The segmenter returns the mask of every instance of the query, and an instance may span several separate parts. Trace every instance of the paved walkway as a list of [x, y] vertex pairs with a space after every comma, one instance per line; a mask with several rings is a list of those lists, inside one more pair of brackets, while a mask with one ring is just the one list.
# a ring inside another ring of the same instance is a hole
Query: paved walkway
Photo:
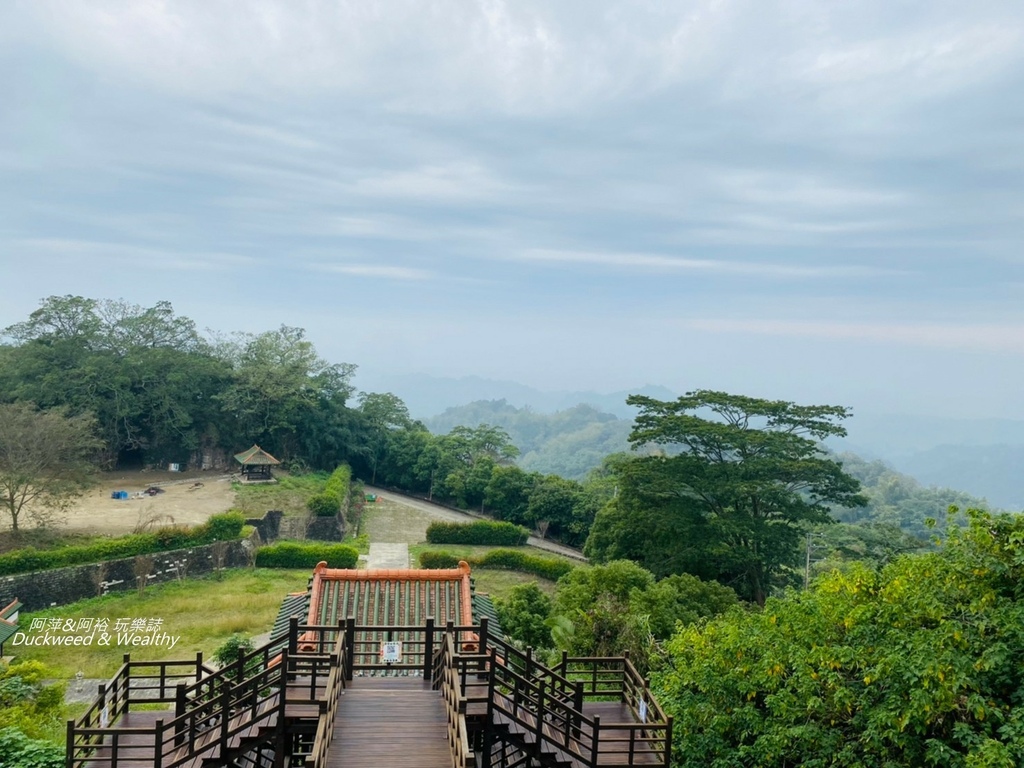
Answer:
[[407, 543], [371, 543], [366, 567], [370, 569], [408, 569], [410, 565], [409, 547]]
[[[420, 499], [395, 492], [367, 486], [365, 490], [369, 493], [373, 493], [389, 501], [405, 505], [429, 514], [435, 519], [459, 522], [470, 522], [476, 519], [490, 519], [475, 513], [457, 510]], [[550, 552], [585, 562], [588, 560], [580, 550], [573, 548], [531, 535], [527, 543], [531, 546]]]

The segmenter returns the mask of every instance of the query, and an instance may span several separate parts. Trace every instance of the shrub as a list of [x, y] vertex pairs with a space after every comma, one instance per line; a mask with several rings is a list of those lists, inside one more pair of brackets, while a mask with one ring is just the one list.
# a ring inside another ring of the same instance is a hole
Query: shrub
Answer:
[[241, 634], [234, 634], [214, 651], [213, 657], [217, 664], [222, 668], [237, 661], [240, 652], [247, 655], [253, 651], [254, 647], [252, 640]]
[[[211, 516], [201, 528], [205, 527], [210, 541], [219, 541], [238, 539], [245, 523], [245, 516], [239, 511], [230, 511]], [[191, 543], [200, 543], [198, 540]]]
[[312, 496], [307, 502], [307, 509], [316, 516], [321, 516], [325, 517], [334, 516], [339, 513], [341, 505], [341, 499], [334, 491], [326, 491]]
[[0, 576], [138, 556], [210, 543], [214, 541], [239, 539], [244, 522], [244, 516], [238, 512], [229, 512], [212, 516], [206, 523], [195, 527], [174, 526], [147, 533], [138, 533], [82, 545], [67, 546], [46, 550], [37, 550], [30, 547], [0, 555]]
[[434, 521], [427, 527], [426, 537], [428, 542], [440, 544], [482, 545], [497, 546], [520, 546], [526, 543], [529, 533], [525, 528], [507, 522], [477, 521], [468, 524]]
[[470, 561], [472, 565], [476, 565], [482, 568], [499, 568], [529, 573], [549, 580], [556, 581], [574, 568], [573, 564], [564, 560], [534, 555], [519, 550], [497, 549], [489, 552], [479, 558], [475, 558]]
[[449, 569], [457, 567], [459, 562], [459, 558], [447, 552], [439, 551], [425, 551], [419, 555], [419, 564], [421, 568], [430, 569]]
[[348, 465], [342, 464], [337, 467], [332, 473], [325, 484], [324, 493], [335, 493], [339, 500], [339, 509], [341, 501], [348, 495], [351, 478], [351, 470]]
[[13, 768], [63, 768], [65, 764], [65, 748], [48, 741], [32, 739], [16, 727], [0, 728], [0, 753], [3, 757], [3, 761], [0, 765], [9, 766]]
[[255, 564], [260, 567], [281, 568], [313, 568], [321, 561], [326, 561], [331, 568], [354, 568], [358, 561], [358, 552], [350, 546], [342, 544], [334, 544], [295, 542], [283, 541], [266, 547], [262, 547], [257, 551]]
[[[519, 550], [503, 549], [495, 549], [481, 556], [464, 558], [472, 567], [510, 570], [528, 573], [552, 581], [556, 581], [574, 568], [573, 564], [565, 560], [534, 555]], [[442, 551], [427, 551], [420, 554], [419, 561], [420, 568], [456, 568], [460, 558], [448, 552]]]

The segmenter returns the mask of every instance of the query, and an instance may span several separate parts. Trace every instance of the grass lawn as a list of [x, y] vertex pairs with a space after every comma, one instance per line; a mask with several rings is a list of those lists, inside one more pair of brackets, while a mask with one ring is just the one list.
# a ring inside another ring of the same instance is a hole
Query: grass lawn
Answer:
[[135, 593], [119, 593], [33, 613], [22, 613], [20, 627], [29, 628], [32, 618], [40, 617], [68, 619], [91, 618], [108, 618], [112, 627], [117, 618], [162, 619], [161, 631], [181, 638], [171, 651], [165, 646], [119, 647], [112, 643], [109, 647], [89, 646], [69, 647], [5, 646], [5, 650], [16, 654], [19, 660], [38, 660], [53, 668], [60, 678], [71, 679], [80, 669], [86, 678], [110, 678], [121, 664], [123, 654], [130, 651], [134, 660], [187, 659], [202, 651], [207, 658], [231, 635], [237, 633], [252, 636], [269, 631], [286, 593], [305, 590], [310, 574], [310, 570], [241, 569], [223, 572], [222, 578], [190, 579], [184, 582], [150, 586], [142, 596]]
[[249, 517], [260, 517], [268, 510], [282, 510], [287, 516], [309, 514], [305, 504], [309, 498], [321, 491], [328, 477], [327, 473], [319, 472], [300, 475], [289, 475], [283, 472], [275, 472], [278, 483], [258, 484], [234, 483], [232, 487], [236, 494], [235, 508], [243, 512]]
[[513, 587], [526, 583], [535, 583], [544, 592], [552, 597], [555, 590], [555, 582], [526, 573], [497, 569], [489, 569], [475, 568], [472, 573], [477, 593], [487, 594], [493, 599], [503, 599], [507, 597]]

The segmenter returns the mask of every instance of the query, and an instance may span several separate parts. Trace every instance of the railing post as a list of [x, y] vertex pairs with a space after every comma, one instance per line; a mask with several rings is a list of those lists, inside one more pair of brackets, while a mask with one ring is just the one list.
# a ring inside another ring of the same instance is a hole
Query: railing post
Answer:
[[424, 680], [432, 684], [433, 673], [434, 621], [434, 617], [427, 617], [426, 622], [424, 645], [424, 668], [423, 670]]
[[74, 762], [75, 742], [74, 744], [75, 720], [68, 719], [66, 727], [66, 755], [65, 768], [73, 768]]
[[298, 632], [298, 616], [293, 616], [289, 618], [288, 643], [288, 650], [289, 654], [294, 654], [297, 652]]
[[480, 639], [479, 641], [480, 645], [479, 652], [483, 653], [487, 647], [488, 633], [488, 618], [485, 616], [480, 619]]
[[599, 741], [600, 727], [600, 716], [595, 715], [591, 749], [591, 766], [596, 766], [598, 762]]
[[289, 662], [289, 652], [286, 648], [282, 651], [281, 666], [281, 679], [279, 691], [277, 720], [275, 727], [276, 732], [275, 737], [276, 746], [274, 758], [274, 768], [283, 768], [286, 761], [286, 751], [285, 747], [286, 739], [285, 727], [286, 723], [287, 688], [287, 670]]
[[495, 690], [497, 662], [495, 650], [492, 648], [488, 682], [488, 691], [486, 709], [486, 719], [483, 733], [480, 768], [491, 768], [491, 754], [493, 746]]
[[563, 677], [567, 677], [568, 671], [567, 672], [568, 660], [568, 653], [566, 650], [562, 650], [559, 674], [563, 676]]
[[353, 675], [355, 660], [355, 620], [354, 616], [349, 616], [346, 621], [346, 643], [347, 665], [347, 681], [353, 680]]
[[544, 714], [544, 693], [545, 683], [542, 678], [537, 685], [537, 704], [535, 728], [535, 757], [539, 760], [541, 752], [541, 748], [543, 736]]
[[153, 764], [154, 768], [162, 768], [162, 760], [163, 756], [162, 751], [163, 742], [164, 720], [159, 718], [155, 723], [155, 727]]
[[527, 679], [531, 679], [533, 670], [533, 650], [532, 646], [528, 646], [525, 653], [526, 658], [524, 675]]
[[666, 719], [666, 736], [665, 749], [664, 768], [670, 768], [672, 752], [673, 717], [669, 715]]
[[226, 755], [229, 741], [229, 737], [231, 692], [230, 682], [225, 678], [222, 690], [220, 706], [221, 710], [220, 739], [220, 756]]
[[574, 685], [573, 707], [574, 735], [578, 740], [580, 736], [581, 731], [582, 715], [584, 703], [583, 683], [578, 681]]
[[203, 654], [201, 651], [196, 653], [195, 683], [199, 683], [202, 678]]
[[183, 743], [184, 737], [184, 723], [181, 718], [185, 715], [186, 709], [186, 686], [184, 682], [179, 682], [176, 688], [175, 705], [175, 719], [176, 723], [175, 740], [175, 745], [179, 746]]
[[[103, 723], [104, 713], [107, 709], [107, 688], [106, 683], [100, 683], [98, 686], [98, 711], [101, 723], [101, 727], [107, 727], [109, 724], [109, 720], [107, 723]], [[108, 716], [109, 718], [109, 712], [107, 712]]]

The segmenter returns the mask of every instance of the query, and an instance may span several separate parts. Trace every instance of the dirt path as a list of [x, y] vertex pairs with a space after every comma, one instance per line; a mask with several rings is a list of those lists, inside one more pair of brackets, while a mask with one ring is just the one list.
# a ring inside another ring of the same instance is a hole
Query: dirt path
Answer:
[[[455, 510], [420, 499], [367, 486], [365, 492], [375, 494], [389, 504], [398, 504], [414, 509], [430, 520], [439, 520], [457, 522], [470, 522], [476, 519], [484, 519], [479, 516]], [[582, 561], [587, 561], [581, 551], [534, 536], [529, 536], [528, 544], [537, 548]], [[412, 543], [425, 540], [425, 525], [422, 526], [423, 534], [417, 539], [411, 539]], [[388, 541], [398, 541], [403, 539], [389, 538]], [[418, 525], [417, 532], [409, 532], [418, 535]], [[371, 539], [375, 538], [371, 532]]]
[[[83, 533], [119, 535], [150, 525], [195, 525], [205, 522], [211, 515], [226, 511], [233, 506], [236, 497], [231, 485], [231, 476], [206, 472], [187, 473], [155, 471], [112, 472], [103, 476], [95, 488], [76, 502], [67, 515], [61, 527], [70, 531]], [[129, 499], [121, 500], [110, 498], [113, 491], [127, 491]], [[164, 492], [153, 495], [137, 495], [151, 487], [159, 488]]]

